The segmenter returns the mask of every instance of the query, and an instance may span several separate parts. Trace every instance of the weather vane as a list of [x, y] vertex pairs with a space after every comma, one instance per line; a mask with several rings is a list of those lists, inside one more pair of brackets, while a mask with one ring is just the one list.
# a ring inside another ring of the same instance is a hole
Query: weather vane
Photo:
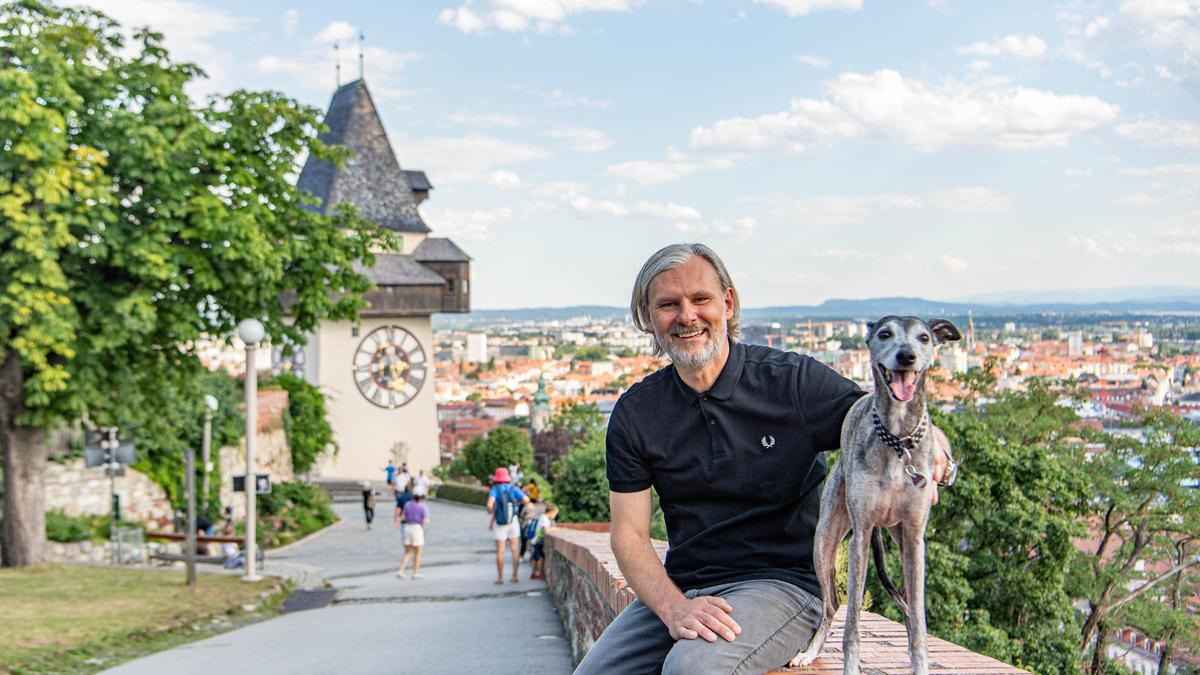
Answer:
[[358, 36], [359, 40], [359, 51], [358, 55], [359, 63], [359, 79], [362, 80], [363, 78], [363, 59], [364, 49], [363, 45], [364, 41], [364, 34], [360, 31]]
[[340, 87], [340, 54], [339, 43], [335, 42], [334, 44], [335, 58], [336, 87]]

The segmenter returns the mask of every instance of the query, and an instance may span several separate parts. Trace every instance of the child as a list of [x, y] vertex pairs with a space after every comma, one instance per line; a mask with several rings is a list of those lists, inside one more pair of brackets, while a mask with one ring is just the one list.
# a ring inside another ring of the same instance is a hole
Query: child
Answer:
[[405, 552], [397, 574], [398, 578], [402, 578], [411, 555], [414, 557], [413, 570], [411, 578], [415, 580], [421, 578], [419, 571], [424, 543], [424, 528], [430, 521], [429, 513], [425, 503], [425, 495], [413, 496], [405, 505], [403, 509], [403, 519], [405, 523], [404, 536]]
[[366, 529], [371, 531], [376, 507], [376, 492], [371, 486], [370, 481], [363, 481], [362, 485], [363, 505], [366, 524]]
[[533, 539], [533, 550], [531, 558], [533, 571], [530, 579], [544, 579], [544, 533], [555, 526], [555, 519], [558, 513], [558, 507], [552, 503], [547, 503], [545, 512], [538, 518], [536, 530]]

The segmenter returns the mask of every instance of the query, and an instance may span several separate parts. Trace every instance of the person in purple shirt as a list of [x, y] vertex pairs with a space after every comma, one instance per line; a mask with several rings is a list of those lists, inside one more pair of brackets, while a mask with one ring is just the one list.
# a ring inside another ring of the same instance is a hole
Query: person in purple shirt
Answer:
[[413, 569], [411, 578], [415, 580], [421, 578], [419, 571], [424, 543], [424, 528], [430, 521], [429, 512], [425, 503], [425, 495], [415, 496], [403, 506], [402, 518], [405, 525], [403, 538], [404, 538], [405, 551], [397, 574], [399, 578], [403, 579], [404, 571], [411, 556], [413, 559]]

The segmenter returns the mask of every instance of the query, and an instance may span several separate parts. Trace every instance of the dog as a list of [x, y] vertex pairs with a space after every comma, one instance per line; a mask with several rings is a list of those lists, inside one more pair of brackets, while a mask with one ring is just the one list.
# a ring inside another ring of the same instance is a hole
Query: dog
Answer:
[[[924, 593], [925, 556], [924, 534], [931, 506], [933, 456], [937, 446], [945, 450], [950, 463], [941, 484], [952, 484], [957, 470], [944, 435], [932, 426], [927, 413], [924, 388], [926, 372], [933, 363], [936, 345], [962, 339], [952, 322], [940, 318], [928, 322], [915, 317], [886, 316], [868, 325], [866, 340], [869, 349], [875, 386], [874, 393], [857, 401], [846, 415], [841, 432], [841, 454], [824, 487], [814, 545], [814, 565], [823, 595], [823, 619], [809, 645], [789, 662], [790, 666], [808, 665], [817, 657], [830, 631], [839, 602], [835, 583], [837, 550], [846, 533], [853, 530], [849, 554], [848, 605], [843, 639], [844, 675], [860, 674], [859, 622], [866, 576], [868, 546], [874, 549], [877, 576], [905, 615], [912, 669], [916, 675], [928, 675]], [[900, 548], [905, 591], [902, 595], [886, 576], [879, 528], [886, 528]]]

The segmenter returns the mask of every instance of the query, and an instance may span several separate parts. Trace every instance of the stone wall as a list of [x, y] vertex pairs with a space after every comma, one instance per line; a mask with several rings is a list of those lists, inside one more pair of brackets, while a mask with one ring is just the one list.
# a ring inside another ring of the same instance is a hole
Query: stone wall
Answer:
[[[257, 429], [255, 455], [255, 473], [270, 473], [272, 483], [291, 482], [295, 479], [291, 455], [282, 418], [288, 406], [288, 392], [284, 390], [264, 390], [257, 393]], [[220, 498], [223, 505], [232, 507], [235, 520], [243, 520], [245, 515], [245, 493], [233, 493], [233, 475], [244, 475], [246, 471], [246, 456], [244, 442], [238, 445], [219, 448], [220, 488]]]
[[[611, 551], [608, 533], [595, 530], [608, 528], [587, 524], [569, 524], [554, 529], [546, 534], [546, 575], [550, 591], [571, 644], [574, 660], [578, 663], [617, 614], [637, 598], [632, 589], [628, 587]], [[909, 664], [905, 627], [873, 613], [864, 612], [860, 624], [860, 632], [864, 645], [862, 666], [863, 672], [908, 672]], [[1026, 672], [946, 641], [929, 636], [930, 671], [958, 675], [1019, 675]], [[787, 669], [787, 673], [825, 674], [842, 672], [841, 631], [845, 611], [844, 606], [835, 619], [833, 630], [819, 658], [805, 668]], [[665, 557], [667, 542], [654, 540], [653, 544], [660, 557]]]
[[125, 519], [144, 523], [153, 527], [169, 526], [173, 522], [171, 505], [164, 489], [145, 475], [126, 466], [124, 476], [116, 478], [112, 484], [103, 467], [84, 468], [84, 460], [80, 458], [63, 463], [48, 462], [45, 482], [47, 510], [61, 510], [73, 516], [111, 513], [111, 492], [114, 484], [121, 501], [121, 515]]

